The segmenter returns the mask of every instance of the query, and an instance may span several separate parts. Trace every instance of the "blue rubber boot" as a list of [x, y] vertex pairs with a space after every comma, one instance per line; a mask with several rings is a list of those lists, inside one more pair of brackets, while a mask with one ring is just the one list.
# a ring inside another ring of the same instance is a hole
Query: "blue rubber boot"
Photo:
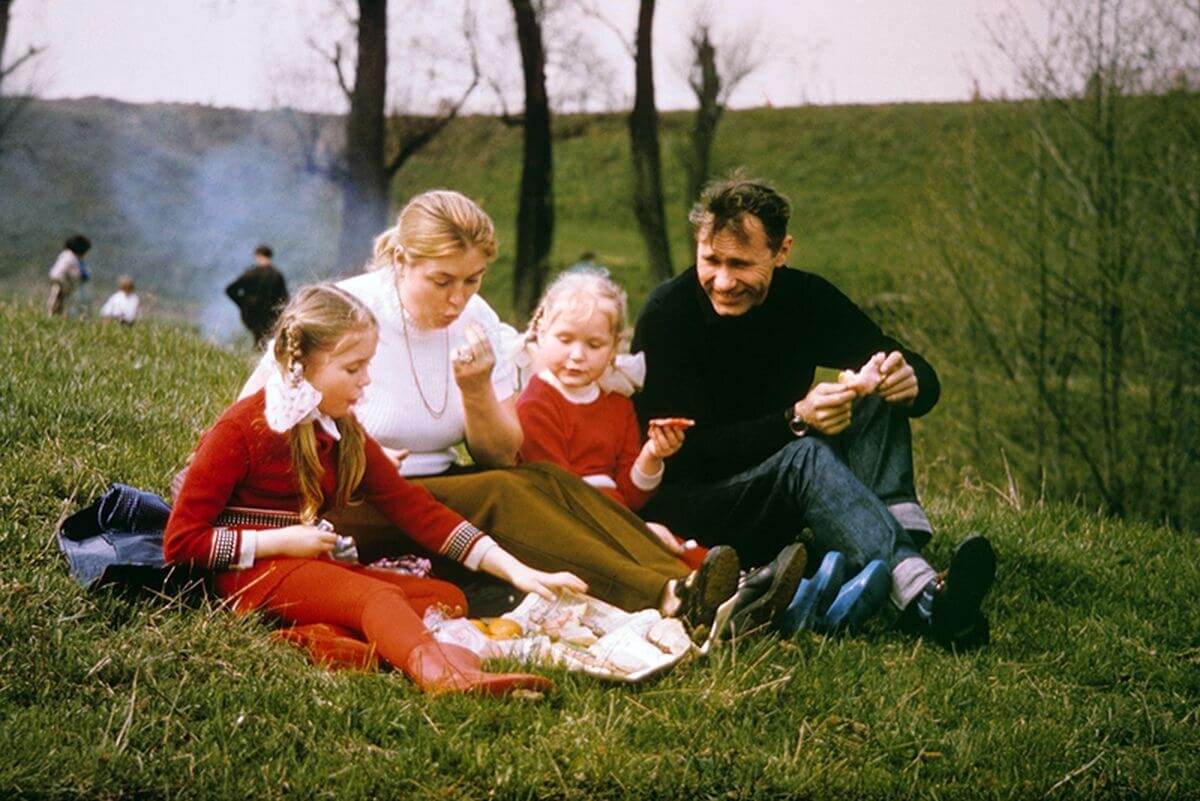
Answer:
[[870, 618], [877, 613], [889, 597], [892, 580], [891, 571], [882, 560], [873, 560], [857, 575], [845, 583], [820, 622], [820, 629], [829, 633], [844, 631], [855, 631]]
[[830, 551], [824, 557], [818, 569], [811, 579], [804, 579], [801, 583], [778, 624], [781, 636], [788, 637], [799, 631], [813, 628], [816, 622], [823, 616], [847, 578], [844, 558], [840, 552]]

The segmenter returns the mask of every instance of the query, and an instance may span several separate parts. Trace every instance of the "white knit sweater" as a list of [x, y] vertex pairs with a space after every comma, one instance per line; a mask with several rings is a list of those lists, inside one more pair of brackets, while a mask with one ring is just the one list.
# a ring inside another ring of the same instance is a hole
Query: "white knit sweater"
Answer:
[[[461, 393], [454, 379], [448, 352], [466, 344], [465, 329], [472, 322], [478, 322], [486, 332], [498, 359], [491, 378], [497, 399], [502, 401], [514, 395], [516, 376], [512, 356], [517, 335], [478, 294], [471, 298], [461, 315], [447, 329], [420, 329], [409, 318], [407, 344], [401, 317], [402, 311], [392, 271], [384, 269], [358, 275], [337, 283], [369, 307], [379, 322], [379, 345], [370, 367], [372, 382], [354, 411], [368, 433], [387, 447], [412, 451], [400, 468], [403, 475], [432, 475], [442, 473], [456, 461], [454, 446], [465, 440], [465, 420]], [[444, 399], [444, 412], [437, 418], [425, 406], [441, 411]]]

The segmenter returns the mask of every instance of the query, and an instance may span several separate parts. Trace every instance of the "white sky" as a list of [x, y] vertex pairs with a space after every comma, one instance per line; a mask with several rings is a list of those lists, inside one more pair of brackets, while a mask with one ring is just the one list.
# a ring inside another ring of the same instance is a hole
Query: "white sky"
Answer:
[[[40, 96], [55, 98], [100, 95], [135, 102], [174, 101], [257, 108], [283, 103], [327, 110], [341, 108], [330, 70], [306, 41], [311, 36], [327, 47], [349, 29], [329, 0], [15, 0], [6, 54], [10, 60], [32, 44], [47, 47], [25, 79]], [[757, 26], [762, 66], [737, 92], [732, 105], [960, 100], [969, 97], [974, 76], [989, 93], [1010, 89], [1007, 71], [987, 32], [1004, 12], [1017, 12], [1035, 31], [1044, 17], [1040, 0], [709, 0], [660, 0], [655, 27], [657, 96], [660, 109], [685, 108], [693, 104], [682, 76], [687, 32], [700, 8], [710, 8], [719, 47], [723, 35]], [[396, 97], [417, 108], [461, 91], [465, 48], [459, 26], [464, 1], [475, 10], [485, 68], [510, 88], [510, 104], [520, 105], [519, 68], [515, 48], [503, 44], [513, 27], [508, 0], [392, 0], [392, 86], [403, 85]], [[606, 66], [574, 80], [593, 83], [586, 105], [620, 105], [632, 96], [632, 68], [616, 32], [588, 18], [568, 10], [548, 35], [548, 45], [566, 59], [581, 52], [570, 31], [580, 32]], [[636, 0], [592, 0], [630, 40], [636, 21]], [[490, 111], [496, 107], [496, 93], [480, 89], [473, 97], [471, 110]], [[407, 47], [415, 44], [424, 52], [416, 56]]]

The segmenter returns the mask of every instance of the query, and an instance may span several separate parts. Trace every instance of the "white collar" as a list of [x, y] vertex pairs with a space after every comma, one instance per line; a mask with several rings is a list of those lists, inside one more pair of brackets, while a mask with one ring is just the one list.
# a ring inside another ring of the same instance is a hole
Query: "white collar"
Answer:
[[340, 440], [340, 433], [334, 420], [327, 415], [320, 412], [318, 407], [322, 399], [321, 393], [306, 380], [302, 378], [295, 384], [284, 378], [282, 371], [278, 369], [273, 369], [265, 386], [265, 417], [269, 427], [277, 433], [286, 433], [299, 424], [307, 422], [315, 422], [335, 440]]
[[596, 381], [584, 387], [574, 388], [565, 387], [548, 369], [543, 369], [537, 373], [539, 378], [547, 383], [555, 389], [569, 402], [576, 405], [585, 405], [595, 401], [601, 396], [601, 390]]

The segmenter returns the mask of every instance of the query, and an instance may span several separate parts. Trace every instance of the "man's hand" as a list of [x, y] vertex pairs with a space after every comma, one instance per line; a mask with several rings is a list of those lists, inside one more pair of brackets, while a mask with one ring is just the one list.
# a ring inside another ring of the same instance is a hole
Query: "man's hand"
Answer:
[[875, 391], [882, 399], [890, 403], [898, 403], [911, 404], [916, 398], [919, 390], [917, 377], [913, 368], [908, 364], [900, 351], [893, 351], [886, 356], [880, 368], [883, 379]]
[[858, 396], [853, 388], [834, 382], [822, 382], [813, 387], [805, 397], [794, 405], [794, 415], [800, 418], [812, 429], [823, 434], [832, 435], [839, 433], [851, 424], [851, 403]]

